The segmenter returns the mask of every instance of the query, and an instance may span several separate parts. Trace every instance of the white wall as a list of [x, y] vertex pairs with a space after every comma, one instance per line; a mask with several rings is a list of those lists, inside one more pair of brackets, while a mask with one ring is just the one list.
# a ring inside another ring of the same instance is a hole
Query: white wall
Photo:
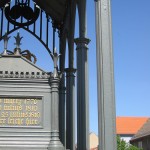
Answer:
[[121, 136], [120, 135], [121, 139], [123, 139], [125, 141], [129, 143], [130, 139], [131, 141], [132, 136], [127, 137]]

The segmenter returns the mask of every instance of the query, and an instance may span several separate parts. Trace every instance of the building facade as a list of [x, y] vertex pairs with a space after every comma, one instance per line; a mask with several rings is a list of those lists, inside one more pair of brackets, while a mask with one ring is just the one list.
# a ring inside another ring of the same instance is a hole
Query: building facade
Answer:
[[145, 123], [135, 135], [131, 138], [130, 143], [138, 147], [143, 149], [144, 150], [150, 150], [150, 119], [148, 119]]
[[117, 132], [116, 130], [117, 136], [118, 134], [121, 138], [122, 139], [126, 141], [127, 142], [129, 142], [131, 139], [140, 129], [148, 119], [148, 117], [117, 117], [116, 120], [116, 128]]

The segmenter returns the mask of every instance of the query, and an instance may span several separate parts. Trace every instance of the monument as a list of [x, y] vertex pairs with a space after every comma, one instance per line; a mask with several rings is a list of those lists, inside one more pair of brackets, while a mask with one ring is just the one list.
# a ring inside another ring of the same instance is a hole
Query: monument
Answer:
[[57, 63], [59, 56], [55, 50], [54, 54], [51, 54], [54, 62], [54, 73], [48, 73], [39, 68], [32, 62], [30, 57], [33, 56], [35, 60], [37, 58], [29, 52], [30, 54], [23, 55], [20, 47], [22, 36], [21, 38], [18, 32], [16, 38], [16, 48], [12, 51], [7, 51], [7, 45], [9, 38], [5, 33], [4, 40], [4, 50], [0, 57], [0, 150], [11, 150], [13, 149], [18, 150], [23, 149], [27, 150], [34, 149], [44, 150], [48, 149], [52, 150], [59, 149], [64, 149], [59, 139], [58, 114], [59, 113], [58, 108], [59, 104], [58, 91], [61, 74], [57, 70]]

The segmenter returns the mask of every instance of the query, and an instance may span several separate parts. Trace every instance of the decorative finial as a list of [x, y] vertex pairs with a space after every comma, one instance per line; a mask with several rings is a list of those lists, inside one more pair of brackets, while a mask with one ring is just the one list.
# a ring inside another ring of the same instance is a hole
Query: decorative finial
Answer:
[[55, 47], [53, 55], [52, 53], [50, 54], [52, 58], [54, 65], [54, 69], [53, 76], [54, 78], [58, 77], [59, 73], [58, 72], [58, 68], [57, 63], [59, 58], [61, 54], [57, 54], [57, 51]]
[[21, 41], [21, 39], [24, 37], [20, 37], [20, 35], [19, 30], [16, 37], [14, 35], [15, 40], [16, 38], [16, 43], [13, 44], [15, 44], [17, 49], [20, 49]]
[[13, 43], [17, 46], [16, 47], [14, 50], [14, 54], [16, 55], [20, 55], [21, 49], [20, 50], [21, 40], [23, 37], [20, 37], [20, 35], [19, 30], [16, 37], [14, 35], [15, 40], [16, 38], [16, 43]]
[[7, 52], [8, 40], [11, 38], [9, 37], [8, 36], [6, 31], [3, 39], [4, 41], [4, 50], [3, 55], [8, 55]]

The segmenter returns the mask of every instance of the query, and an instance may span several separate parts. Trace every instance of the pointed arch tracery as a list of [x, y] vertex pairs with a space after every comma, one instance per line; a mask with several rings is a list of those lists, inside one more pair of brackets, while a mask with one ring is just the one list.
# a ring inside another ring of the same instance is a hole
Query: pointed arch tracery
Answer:
[[[5, 35], [6, 31], [8, 35], [16, 31], [16, 30], [23, 29], [28, 32], [41, 42], [41, 44], [45, 47], [49, 54], [51, 54], [55, 47], [55, 34], [57, 33], [59, 37], [61, 33], [61, 26], [57, 23], [44, 11], [34, 2], [30, 0], [25, 0], [27, 1], [20, 0], [21, 2], [20, 4], [18, 0], [12, 1], [8, 0], [4, 3], [0, 2], [0, 8], [1, 6], [0, 13], [0, 41], [2, 40]], [[31, 12], [33, 16], [33, 18], [30, 17], [30, 15], [26, 16], [22, 16], [25, 14], [22, 12], [26, 10], [17, 10], [17, 6], [18, 7], [22, 8], [23, 3], [25, 3], [24, 5], [30, 9], [29, 13]], [[20, 13], [20, 17], [19, 15], [15, 15], [15, 12]], [[51, 39], [48, 37], [51, 37], [52, 40], [48, 40]], [[52, 45], [51, 49], [50, 46], [50, 45]], [[33, 11], [32, 13], [31, 11], [32, 9]], [[50, 35], [50, 33], [52, 33], [51, 36]], [[52, 42], [53, 44], [49, 43]], [[16, 11], [15, 9], [16, 7]]]

